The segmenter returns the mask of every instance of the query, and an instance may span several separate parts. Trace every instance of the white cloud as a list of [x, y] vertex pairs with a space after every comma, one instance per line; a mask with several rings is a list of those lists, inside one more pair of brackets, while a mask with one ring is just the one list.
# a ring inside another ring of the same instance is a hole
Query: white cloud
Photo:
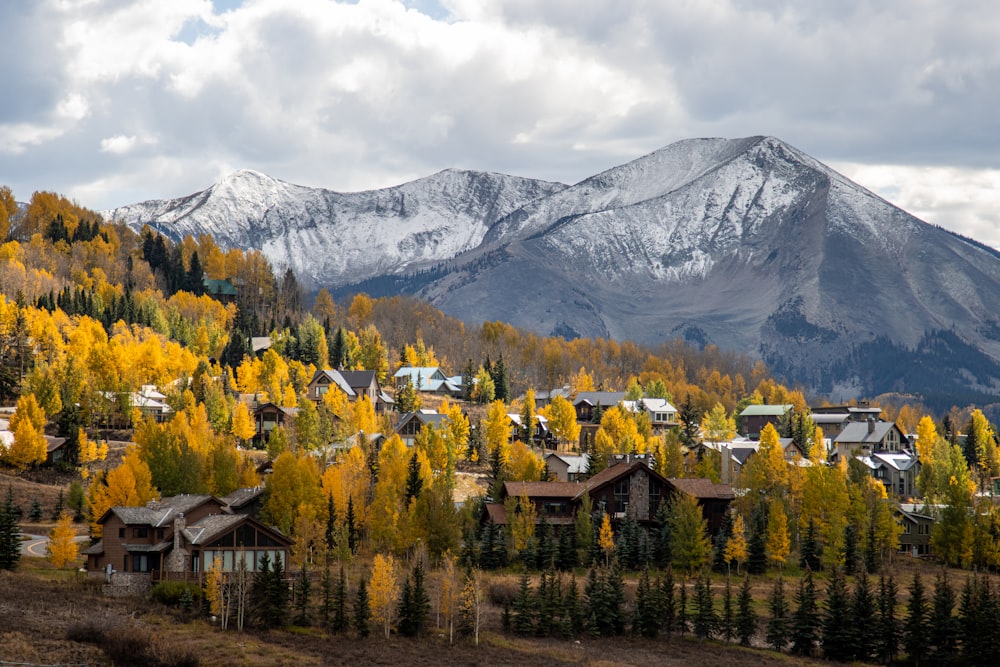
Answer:
[[[721, 0], [693, 3], [599, 0], [357, 0], [250, 0], [20, 1], [0, 4], [0, 22], [10, 39], [0, 40], [0, 79], [12, 81], [17, 93], [0, 105], [0, 172], [22, 199], [38, 188], [73, 193], [95, 209], [193, 192], [215, 181], [219, 164], [258, 169], [288, 181], [347, 190], [391, 185], [453, 165], [572, 182], [675, 141], [694, 136], [776, 135], [823, 161], [860, 165], [900, 165], [889, 178], [885, 166], [849, 174], [875, 191], [896, 177], [905, 199], [889, 198], [921, 217], [986, 240], [1000, 206], [991, 193], [1000, 147], [1000, 87], [1000, 6], [989, 0], [969, 0], [960, 7], [934, 0], [789, 3], [785, 0]], [[43, 37], [50, 38], [45, 50], [30, 49]]]
[[101, 140], [101, 151], [120, 155], [128, 152], [132, 149], [136, 142], [136, 137], [133, 135], [118, 135], [113, 137], [109, 137]]

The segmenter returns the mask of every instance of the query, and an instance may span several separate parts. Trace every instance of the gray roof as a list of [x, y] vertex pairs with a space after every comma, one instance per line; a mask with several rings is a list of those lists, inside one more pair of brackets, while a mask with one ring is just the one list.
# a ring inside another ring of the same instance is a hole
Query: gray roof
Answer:
[[227, 506], [237, 508], [241, 507], [251, 502], [255, 499], [261, 496], [264, 492], [264, 486], [258, 486], [256, 487], [246, 487], [235, 490], [227, 496], [219, 499]]
[[600, 405], [604, 407], [609, 407], [614, 406], [625, 399], [626, 392], [620, 392], [597, 391], [593, 392], [579, 392], [573, 402], [574, 406], [583, 403], [588, 403], [594, 406]]
[[[151, 501], [144, 506], [138, 507], [112, 507], [109, 511], [118, 516], [121, 521], [127, 525], [144, 525], [156, 527], [164, 526], [172, 522], [178, 513], [185, 513], [212, 499], [212, 496], [202, 495], [181, 494], [158, 501]], [[220, 505], [224, 505], [223, 501], [214, 498]]]
[[554, 457], [558, 458], [567, 464], [567, 474], [585, 474], [589, 469], [589, 454], [570, 454], [558, 452], [549, 452], [543, 458], [547, 460]]
[[348, 381], [340, 371], [330, 369], [316, 370], [310, 384], [315, 382], [321, 377], [326, 377], [330, 383], [334, 384], [340, 388], [347, 396], [356, 396], [356, 393]]
[[[841, 432], [834, 440], [835, 443], [850, 443], [877, 444], [882, 442], [886, 436], [895, 426], [895, 422], [879, 421], [873, 422], [852, 422], [847, 424]], [[869, 424], [873, 424], [872, 432], [869, 432]]]
[[246, 515], [226, 514], [214, 514], [203, 518], [196, 523], [185, 528], [183, 534], [188, 543], [193, 546], [204, 544], [210, 542], [219, 535], [227, 531], [246, 519]]
[[748, 405], [740, 414], [741, 417], [754, 416], [775, 416], [780, 417], [786, 413], [794, 407], [792, 404], [768, 405]]

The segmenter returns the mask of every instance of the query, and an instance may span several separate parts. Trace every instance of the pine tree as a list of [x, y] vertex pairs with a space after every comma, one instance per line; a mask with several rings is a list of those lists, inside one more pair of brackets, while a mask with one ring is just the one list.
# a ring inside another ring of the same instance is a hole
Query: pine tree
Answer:
[[723, 597], [723, 607], [718, 626], [719, 634], [724, 641], [731, 642], [736, 635], [736, 629], [734, 603], [730, 579], [727, 575]]
[[511, 625], [514, 632], [518, 634], [525, 635], [531, 634], [534, 628], [534, 607], [535, 601], [529, 584], [528, 575], [523, 573], [519, 582], [518, 591], [513, 603]]
[[348, 628], [347, 597], [347, 587], [345, 573], [343, 565], [341, 565], [338, 579], [334, 588], [333, 603], [333, 613], [331, 623], [332, 630], [335, 632], [345, 632]]
[[676, 615], [675, 613], [677, 631], [682, 634], [688, 632], [688, 598], [686, 584], [682, 579], [678, 587], [678, 594], [676, 606]]
[[896, 611], [898, 591], [894, 578], [890, 575], [887, 579], [884, 575], [880, 577], [878, 599], [878, 618], [876, 635], [877, 657], [882, 664], [891, 664], [895, 659], [898, 649], [901, 626], [896, 617]]
[[750, 646], [757, 629], [757, 618], [753, 606], [753, 600], [749, 575], [746, 575], [740, 589], [737, 602], [736, 634], [742, 646]]
[[320, 605], [319, 610], [321, 627], [332, 630], [332, 620], [334, 611], [334, 597], [333, 586], [329, 564], [322, 573], [320, 584]]
[[36, 523], [41, 521], [44, 515], [43, 509], [40, 501], [37, 498], [33, 500], [31, 508], [29, 511], [29, 520]]
[[18, 523], [19, 511], [14, 503], [12, 490], [9, 486], [5, 502], [0, 508], [0, 569], [13, 570], [17, 568], [21, 555], [20, 546], [20, 529]]
[[404, 505], [408, 506], [411, 500], [419, 497], [423, 487], [423, 481], [420, 475], [420, 463], [417, 450], [415, 448], [409, 462], [406, 483], [406, 488], [404, 500]]
[[648, 569], [644, 569], [637, 585], [635, 603], [632, 622], [632, 632], [648, 638], [655, 638], [659, 630], [659, 621], [655, 601], [655, 595], [651, 588]]
[[311, 584], [305, 563], [304, 561], [294, 584], [296, 615], [292, 624], [302, 627], [306, 627], [310, 624], [309, 613], [309, 601]]
[[787, 604], [785, 599], [783, 578], [779, 576], [775, 581], [769, 603], [770, 617], [767, 624], [766, 637], [769, 646], [776, 651], [783, 651], [788, 642], [788, 629]]
[[413, 577], [412, 602], [413, 608], [413, 622], [415, 629], [415, 634], [422, 634], [426, 626], [431, 607], [430, 598], [426, 589], [424, 568], [419, 560], [414, 568]]
[[818, 639], [819, 631], [819, 615], [817, 607], [816, 592], [811, 571], [807, 569], [799, 583], [799, 587], [796, 593], [796, 609], [792, 616], [791, 627], [792, 654], [810, 656], [813, 652]]
[[670, 635], [674, 629], [676, 622], [676, 602], [675, 589], [672, 568], [668, 567], [659, 586], [659, 603], [661, 624], [661, 628], [666, 636]]
[[907, 616], [904, 627], [904, 644], [909, 661], [915, 664], [920, 664], [927, 655], [929, 644], [929, 611], [923, 585], [920, 578], [919, 572], [915, 572], [909, 591], [909, 600], [907, 604]]
[[800, 566], [804, 569], [808, 568], [813, 571], [819, 571], [821, 564], [821, 560], [817, 541], [816, 530], [814, 519], [810, 517], [803, 536], [800, 548]]
[[863, 573], [856, 577], [851, 606], [852, 607], [853, 645], [855, 649], [852, 657], [868, 662], [874, 655], [877, 638], [875, 634], [876, 626], [876, 603], [872, 594], [867, 574]]
[[695, 580], [695, 615], [693, 621], [694, 632], [697, 637], [708, 640], [715, 632], [718, 621], [715, 611], [710, 579], [706, 571], [704, 576]]
[[855, 527], [852, 523], [848, 523], [845, 527], [844, 532], [843, 557], [843, 566], [845, 575], [852, 576], [856, 573], [858, 562], [858, 546], [857, 531]]
[[941, 664], [952, 661], [957, 653], [958, 636], [960, 631], [959, 620], [953, 615], [956, 599], [955, 593], [945, 574], [941, 572], [936, 579], [930, 615], [930, 659]]
[[767, 520], [766, 509], [762, 507], [756, 510], [752, 516], [750, 538], [748, 542], [747, 571], [751, 574], [763, 574], [767, 569], [767, 550], [765, 541], [767, 532]]
[[358, 532], [353, 501], [353, 497], [348, 497], [348, 506], [345, 520], [346, 524], [349, 550], [353, 554], [357, 552], [358, 542]]
[[367, 578], [363, 575], [360, 579], [355, 599], [353, 618], [353, 627], [360, 637], [367, 637], [369, 633], [371, 612], [367, 588]]
[[853, 625], [851, 617], [851, 601], [847, 588], [845, 577], [842, 568], [836, 568], [833, 572], [827, 590], [826, 610], [823, 620], [823, 631], [822, 644], [824, 655], [831, 660], [846, 661], [851, 659], [854, 653], [853, 638]]
[[558, 548], [556, 559], [556, 567], [562, 571], [567, 571], [571, 570], [577, 566], [579, 561], [578, 556], [576, 540], [576, 531], [567, 526], [563, 526], [559, 531]]

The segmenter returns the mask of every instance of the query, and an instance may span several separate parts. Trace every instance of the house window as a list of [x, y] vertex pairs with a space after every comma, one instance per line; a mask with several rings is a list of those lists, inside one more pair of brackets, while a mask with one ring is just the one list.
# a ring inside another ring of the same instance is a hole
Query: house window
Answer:
[[629, 496], [629, 479], [627, 478], [615, 483], [614, 498], [614, 510], [616, 514], [622, 514], [627, 513]]
[[157, 539], [159, 540], [163, 540], [164, 538], [164, 529], [162, 528], [158, 528], [157, 531]]
[[545, 503], [544, 508], [546, 514], [566, 514], [566, 503]]
[[660, 486], [652, 476], [648, 476], [649, 487], [648, 491], [649, 497], [649, 507], [650, 517], [655, 516], [661, 500]]
[[904, 526], [904, 534], [911, 534], [911, 532], [912, 524], [908, 523], [907, 522]]
[[132, 559], [132, 572], [149, 572], [149, 560], [147, 554], [133, 554]]
[[118, 532], [119, 539], [120, 538], [125, 538], [126, 532], [126, 531], [125, 527], [119, 527]]
[[144, 527], [134, 527], [132, 531], [132, 537], [137, 538], [148, 538], [148, 528], [143, 526]]

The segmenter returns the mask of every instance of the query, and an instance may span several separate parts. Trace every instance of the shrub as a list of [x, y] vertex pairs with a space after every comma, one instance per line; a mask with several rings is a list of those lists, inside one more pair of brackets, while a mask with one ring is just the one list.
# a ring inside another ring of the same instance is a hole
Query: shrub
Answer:
[[151, 596], [154, 601], [170, 606], [180, 606], [186, 591], [188, 591], [192, 599], [196, 602], [200, 600], [202, 592], [200, 587], [196, 584], [177, 581], [161, 581], [152, 588]]

